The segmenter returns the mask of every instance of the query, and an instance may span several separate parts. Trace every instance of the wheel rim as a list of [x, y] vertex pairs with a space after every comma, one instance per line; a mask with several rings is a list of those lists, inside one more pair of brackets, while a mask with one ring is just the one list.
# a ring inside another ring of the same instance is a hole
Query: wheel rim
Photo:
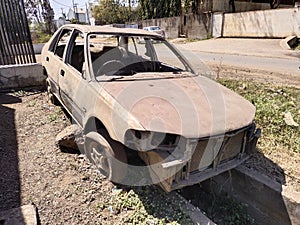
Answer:
[[92, 142], [91, 141], [89, 150], [90, 152], [90, 157], [93, 163], [97, 168], [104, 176], [109, 177], [110, 173], [110, 166], [109, 161], [105, 153], [105, 152], [98, 143], [94, 142]]

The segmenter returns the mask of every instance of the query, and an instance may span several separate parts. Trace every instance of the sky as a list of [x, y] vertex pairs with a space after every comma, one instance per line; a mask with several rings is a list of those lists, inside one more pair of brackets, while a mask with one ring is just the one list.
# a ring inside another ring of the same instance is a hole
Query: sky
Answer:
[[[64, 13], [68, 14], [69, 8], [72, 8], [73, 1], [71, 0], [63, 0], [65, 1], [59, 0], [50, 0], [51, 7], [53, 8], [55, 15], [55, 19], [57, 19], [62, 15], [61, 12], [62, 12], [61, 8], [63, 8]], [[73, 0], [75, 1], [73, 2], [78, 4], [78, 8], [85, 8], [85, 3], [88, 3], [88, 0]]]

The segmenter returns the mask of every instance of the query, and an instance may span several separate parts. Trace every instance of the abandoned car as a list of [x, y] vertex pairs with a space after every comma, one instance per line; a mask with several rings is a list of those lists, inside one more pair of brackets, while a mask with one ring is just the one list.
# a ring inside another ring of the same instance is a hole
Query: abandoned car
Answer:
[[165, 34], [164, 30], [163, 30], [158, 26], [150, 26], [148, 27], [144, 27], [143, 30], [144, 30], [157, 33], [158, 34], [165, 38]]
[[[159, 34], [143, 30], [80, 25], [65, 25], [58, 30], [44, 47], [42, 53], [42, 62], [47, 83], [49, 98], [54, 104], [57, 100], [68, 112], [76, 123], [83, 129], [84, 146], [81, 150], [97, 167], [101, 173], [114, 182], [135, 185], [145, 184], [145, 182], [130, 184], [129, 168], [140, 171], [141, 167], [128, 162], [129, 152], [135, 152], [143, 161], [151, 182], [159, 185], [168, 192], [182, 187], [195, 184], [235, 167], [244, 161], [255, 147], [260, 131], [254, 125], [255, 108], [252, 104], [237, 94], [214, 81], [195, 72], [185, 57]], [[144, 42], [138, 42], [141, 38]]]

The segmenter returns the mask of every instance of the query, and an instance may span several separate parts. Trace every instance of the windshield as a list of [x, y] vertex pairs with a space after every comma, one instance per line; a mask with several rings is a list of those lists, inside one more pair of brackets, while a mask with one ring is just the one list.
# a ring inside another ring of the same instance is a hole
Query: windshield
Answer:
[[92, 70], [96, 79], [101, 81], [101, 76], [133, 76], [139, 73], [165, 73], [180, 74], [186, 72], [194, 72], [181, 55], [166, 41], [156, 37], [151, 36], [109, 35], [91, 34], [88, 39], [89, 43], [89, 52], [92, 63]]

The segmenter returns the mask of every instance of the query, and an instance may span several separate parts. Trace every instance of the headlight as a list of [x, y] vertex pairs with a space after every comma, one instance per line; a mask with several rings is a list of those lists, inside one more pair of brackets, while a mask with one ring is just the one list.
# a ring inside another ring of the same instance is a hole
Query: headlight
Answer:
[[179, 136], [177, 135], [165, 133], [156, 132], [144, 131], [132, 130], [128, 130], [125, 135], [125, 142], [126, 146], [132, 149], [142, 151], [147, 151], [155, 149], [164, 149], [169, 150], [176, 147], [177, 144], [179, 139]]

